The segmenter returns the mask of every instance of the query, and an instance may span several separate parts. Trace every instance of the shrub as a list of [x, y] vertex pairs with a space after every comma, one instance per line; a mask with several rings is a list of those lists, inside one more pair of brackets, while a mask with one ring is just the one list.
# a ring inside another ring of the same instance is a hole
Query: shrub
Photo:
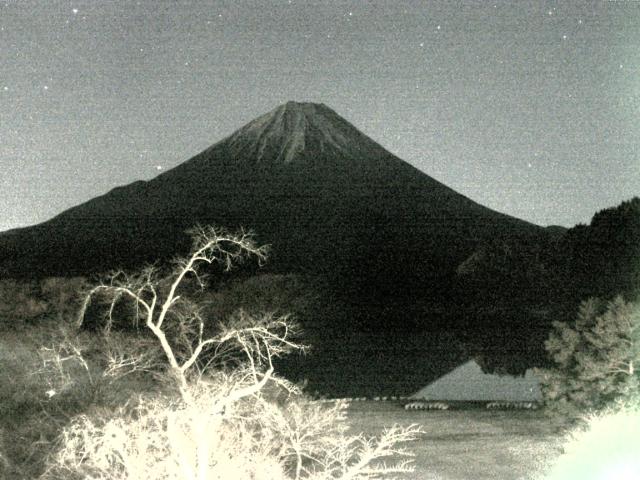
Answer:
[[0, 321], [6, 326], [14, 326], [26, 321], [31, 321], [41, 316], [47, 312], [48, 306], [46, 302], [39, 297], [39, 290], [37, 282], [21, 282], [10, 279], [5, 279], [0, 282]]
[[71, 278], [57, 277], [50, 277], [39, 282], [33, 281], [19, 281], [11, 279], [0, 280], [0, 322], [6, 327], [18, 328], [25, 323], [31, 323], [40, 318], [53, 315], [59, 320], [70, 317], [78, 310], [83, 290], [87, 284], [86, 278], [78, 277]]
[[411, 470], [404, 464], [386, 467], [369, 465], [376, 459], [405, 453], [394, 444], [415, 438], [418, 429], [390, 429], [378, 440], [367, 440], [359, 436], [347, 436], [343, 427], [345, 402], [338, 402], [330, 407], [300, 398], [292, 399], [282, 408], [260, 396], [248, 397], [227, 407], [224, 413], [214, 411], [226, 387], [238, 381], [232, 378], [219, 378], [216, 384], [198, 385], [189, 404], [161, 398], [141, 398], [135, 408], [128, 411], [123, 409], [103, 418], [78, 417], [65, 432], [63, 438], [64, 448], [57, 453], [54, 466], [44, 478], [175, 479], [216, 479], [243, 478], [259, 480], [352, 478], [356, 479], [379, 478], [384, 474]]
[[160, 390], [162, 384], [146, 371], [118, 369], [119, 375], [114, 375], [113, 364], [125, 366], [130, 355], [135, 352], [134, 346], [144, 348], [145, 358], [150, 358], [155, 346], [132, 337], [114, 333], [108, 338], [88, 332], [78, 332], [63, 322], [43, 322], [28, 329], [3, 331], [0, 337], [0, 456], [0, 478], [30, 479], [39, 477], [43, 470], [47, 456], [56, 443], [56, 439], [71, 418], [87, 412], [112, 411], [135, 394]]
[[82, 277], [50, 277], [40, 281], [40, 293], [42, 300], [47, 303], [49, 312], [56, 314], [59, 319], [72, 317], [78, 310], [81, 304], [84, 292], [88, 286], [88, 282], [86, 278]]
[[640, 358], [640, 310], [637, 305], [625, 302], [620, 296], [607, 304], [597, 299], [591, 299], [581, 304], [575, 326], [555, 321], [554, 329], [546, 343], [546, 348], [555, 364], [553, 368], [539, 371], [543, 396], [549, 411], [565, 416], [578, 417], [581, 412], [603, 409], [620, 398], [632, 398], [638, 394], [638, 365]]

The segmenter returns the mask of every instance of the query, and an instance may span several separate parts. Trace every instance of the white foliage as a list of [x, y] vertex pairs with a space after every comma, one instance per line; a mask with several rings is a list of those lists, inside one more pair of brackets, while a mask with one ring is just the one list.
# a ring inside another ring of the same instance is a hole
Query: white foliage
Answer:
[[[134, 321], [141, 320], [159, 344], [179, 391], [177, 397], [139, 397], [135, 403], [112, 412], [79, 416], [64, 430], [60, 448], [52, 458], [43, 479], [137, 480], [147, 478], [158, 480], [208, 480], [221, 479], [285, 480], [376, 479], [412, 470], [407, 460], [386, 464], [392, 456], [410, 457], [409, 453], [396, 445], [416, 439], [421, 432], [417, 426], [389, 428], [377, 440], [347, 435], [345, 423], [346, 401], [334, 401], [330, 406], [306, 400], [294, 386], [274, 374], [273, 358], [302, 347], [294, 341], [295, 326], [288, 316], [265, 314], [256, 316], [240, 310], [229, 319], [218, 322], [216, 333], [208, 338], [204, 336], [204, 321], [197, 306], [181, 296], [180, 288], [187, 275], [205, 285], [198, 265], [219, 262], [227, 269], [248, 254], [264, 260], [264, 249], [256, 247], [249, 234], [232, 235], [208, 227], [195, 230], [193, 249], [189, 257], [177, 260], [175, 269], [166, 277], [161, 277], [156, 267], [149, 267], [133, 275], [117, 272], [89, 292], [80, 315], [81, 322], [94, 294], [107, 294], [112, 298], [104, 331], [108, 339], [111, 334], [115, 302], [124, 297], [134, 301], [137, 311]], [[107, 377], [152, 370], [157, 357], [139, 352], [131, 354], [113, 347], [108, 352]], [[231, 352], [244, 359], [232, 369], [224, 368], [224, 361]], [[275, 398], [273, 392], [286, 396], [284, 403]], [[201, 361], [205, 351], [208, 355], [208, 362]]]

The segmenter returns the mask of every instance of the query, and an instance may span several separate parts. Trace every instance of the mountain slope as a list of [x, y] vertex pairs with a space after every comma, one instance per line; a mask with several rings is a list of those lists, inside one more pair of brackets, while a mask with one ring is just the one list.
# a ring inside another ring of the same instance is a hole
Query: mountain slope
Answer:
[[[191, 159], [149, 181], [133, 182], [68, 210], [42, 224], [0, 234], [0, 271], [4, 276], [25, 277], [85, 275], [120, 267], [128, 269], [186, 252], [191, 243], [184, 231], [197, 223], [255, 230], [259, 243], [272, 245], [266, 272], [307, 274], [322, 279], [337, 315], [328, 319], [323, 311], [305, 329], [317, 331], [316, 355], [290, 366], [295, 375], [308, 375], [321, 389], [338, 391], [335, 378], [348, 372], [359, 380], [349, 382], [354, 393], [375, 387], [384, 377], [386, 392], [410, 378], [421, 378], [427, 370], [452, 367], [465, 353], [448, 342], [432, 355], [411, 342], [410, 349], [431, 365], [416, 372], [414, 359], [407, 357], [407, 339], [439, 338], [435, 331], [465, 330], [460, 335], [476, 339], [481, 328], [485, 338], [494, 339], [484, 305], [461, 301], [474, 298], [464, 287], [476, 283], [460, 280], [459, 267], [477, 264], [470, 260], [490, 242], [529, 243], [549, 235], [544, 229], [483, 207], [399, 159], [324, 105], [289, 102], [258, 118]], [[511, 329], [524, 338], [528, 333], [517, 324]], [[526, 323], [528, 318], [517, 312], [515, 317]]]
[[[182, 231], [197, 222], [251, 228], [259, 234], [260, 239], [273, 245], [273, 269], [328, 271], [341, 266], [334, 263], [375, 262], [382, 268], [386, 261], [378, 257], [395, 253], [401, 256], [429, 257], [430, 262], [444, 258], [462, 260], [479, 240], [497, 235], [527, 235], [537, 227], [485, 208], [457, 193], [394, 156], [324, 105], [290, 102], [260, 117], [188, 161], [148, 182], [134, 182], [73, 208], [42, 224], [0, 236], [1, 266], [11, 275], [40, 275], [84, 273], [120, 265], [129, 267], [174, 253], [186, 246]], [[356, 253], [363, 248], [368, 250], [364, 256]]]

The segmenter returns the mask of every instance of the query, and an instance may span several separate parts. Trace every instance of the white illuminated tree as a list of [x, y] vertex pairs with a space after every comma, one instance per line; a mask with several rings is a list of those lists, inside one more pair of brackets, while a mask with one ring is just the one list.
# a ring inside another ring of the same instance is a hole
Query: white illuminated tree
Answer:
[[[52, 458], [44, 478], [79, 478], [131, 480], [142, 478], [200, 480], [243, 478], [278, 480], [372, 479], [412, 470], [407, 461], [388, 464], [378, 461], [395, 455], [408, 456], [397, 444], [415, 439], [421, 431], [415, 426], [390, 428], [377, 440], [346, 434], [344, 401], [328, 407], [309, 400], [292, 384], [274, 373], [273, 358], [304, 348], [295, 341], [296, 325], [287, 315], [252, 314], [239, 310], [226, 319], [216, 319], [213, 326], [205, 323], [197, 304], [187, 298], [189, 281], [203, 288], [207, 280], [200, 267], [218, 262], [226, 270], [247, 257], [256, 257], [261, 263], [266, 257], [265, 249], [256, 245], [251, 235], [244, 232], [233, 234], [210, 227], [193, 230], [193, 248], [188, 256], [176, 261], [172, 270], [164, 276], [157, 267], [148, 267], [133, 275], [115, 272], [104, 282], [89, 290], [79, 316], [79, 326], [84, 322], [88, 307], [95, 297], [107, 298], [107, 313], [103, 329], [107, 339], [117, 323], [117, 303], [127, 298], [135, 308], [131, 320], [144, 326], [156, 340], [179, 393], [177, 397], [154, 395], [140, 396], [132, 408], [130, 403], [104, 417], [79, 416], [64, 431], [60, 448]], [[123, 352], [111, 353], [105, 375], [125, 375], [133, 370], [150, 368], [142, 351], [136, 351], [129, 355]]]
[[606, 304], [598, 299], [589, 299], [581, 304], [575, 325], [555, 321], [554, 329], [546, 343], [546, 348], [555, 364], [552, 368], [540, 371], [541, 375], [543, 393], [550, 409], [564, 415], [579, 415], [585, 411], [605, 408], [616, 400], [635, 397], [639, 394], [640, 338], [640, 309], [638, 305], [624, 301], [620, 296]]

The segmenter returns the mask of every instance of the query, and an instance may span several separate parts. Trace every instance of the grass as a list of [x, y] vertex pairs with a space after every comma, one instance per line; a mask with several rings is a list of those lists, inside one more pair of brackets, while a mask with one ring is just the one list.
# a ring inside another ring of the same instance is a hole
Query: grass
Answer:
[[416, 472], [403, 478], [420, 480], [502, 480], [531, 479], [541, 472], [559, 455], [561, 440], [555, 432], [555, 428], [541, 411], [526, 411], [522, 410], [496, 411], [479, 409], [436, 411], [405, 411], [398, 402], [376, 402], [369, 401], [351, 403], [348, 413], [351, 431], [372, 434], [395, 423], [402, 425], [419, 423], [425, 432], [421, 438], [405, 446], [416, 454], [415, 460]]

